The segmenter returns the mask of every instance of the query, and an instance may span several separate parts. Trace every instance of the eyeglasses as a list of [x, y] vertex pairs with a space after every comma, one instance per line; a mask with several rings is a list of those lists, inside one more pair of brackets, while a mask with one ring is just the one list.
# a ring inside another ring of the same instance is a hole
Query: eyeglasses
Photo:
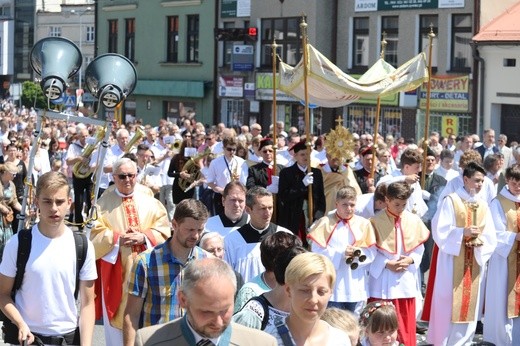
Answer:
[[226, 150], [229, 152], [236, 152], [237, 148], [234, 148], [226, 147]]
[[122, 180], [126, 180], [124, 179], [129, 178], [131, 179], [135, 178], [136, 174], [117, 174], [117, 177]]

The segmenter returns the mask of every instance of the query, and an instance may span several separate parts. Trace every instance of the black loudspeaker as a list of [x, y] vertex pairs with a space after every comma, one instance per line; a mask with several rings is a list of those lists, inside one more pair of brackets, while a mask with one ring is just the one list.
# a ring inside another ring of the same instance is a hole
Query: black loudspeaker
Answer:
[[37, 42], [33, 47], [31, 51], [30, 58], [31, 65], [33, 69], [41, 78], [40, 85], [46, 97], [50, 100], [55, 100], [61, 97], [64, 90], [67, 84], [67, 80], [78, 72], [82, 63], [82, 55], [79, 49], [74, 43], [67, 39], [59, 37], [47, 37]]
[[100, 100], [106, 108], [113, 109], [130, 94], [131, 94], [135, 87], [137, 79], [136, 69], [130, 60], [123, 56], [118, 54], [109, 53], [99, 56], [89, 64], [85, 72], [86, 85], [90, 92]]

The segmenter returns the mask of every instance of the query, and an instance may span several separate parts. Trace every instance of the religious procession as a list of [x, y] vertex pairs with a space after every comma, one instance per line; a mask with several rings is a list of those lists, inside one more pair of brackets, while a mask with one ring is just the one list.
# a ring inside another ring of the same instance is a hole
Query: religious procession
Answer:
[[[520, 201], [520, 146], [486, 128], [482, 140], [475, 134], [444, 137], [429, 129], [428, 111], [422, 140], [351, 131], [340, 115], [334, 128], [321, 137], [311, 133], [310, 104], [334, 108], [367, 96], [379, 100], [386, 95], [409, 91], [430, 83], [431, 65], [423, 52], [397, 68], [383, 61], [386, 40], [381, 41], [381, 57], [360, 79], [346, 75], [308, 42], [303, 21], [303, 58], [295, 67], [284, 63], [273, 48], [273, 59], [279, 59], [280, 81], [273, 86], [273, 115], [276, 108], [276, 90], [282, 90], [301, 100], [305, 106], [305, 133], [275, 119], [267, 130], [257, 123], [234, 128], [222, 124], [205, 126], [192, 115], [175, 124], [164, 119], [154, 125], [138, 120], [124, 123], [116, 117], [118, 108], [135, 87], [137, 76], [132, 61], [114, 54], [101, 55], [87, 67], [88, 87], [112, 117], [85, 117], [49, 109], [45, 111], [21, 108], [6, 100], [2, 102], [0, 133], [3, 154], [0, 169], [1, 223], [0, 304], [4, 342], [17, 345], [92, 345], [96, 321], [103, 324], [105, 345], [331, 345], [514, 345], [520, 341], [519, 313], [518, 208]], [[38, 42], [31, 53], [34, 69], [41, 77], [41, 87], [49, 101], [62, 95], [66, 80], [77, 71], [81, 54], [69, 40], [50, 38]], [[44, 64], [59, 65], [68, 72], [59, 74]], [[102, 64], [112, 65], [112, 76], [106, 77]]]

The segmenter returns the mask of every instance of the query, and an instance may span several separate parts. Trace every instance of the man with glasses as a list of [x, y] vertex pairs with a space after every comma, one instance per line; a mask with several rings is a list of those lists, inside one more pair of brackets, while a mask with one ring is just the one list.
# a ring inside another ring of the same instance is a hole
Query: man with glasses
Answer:
[[215, 192], [214, 198], [215, 210], [216, 214], [223, 212], [222, 199], [222, 193], [227, 184], [233, 181], [238, 181], [245, 185], [246, 183], [248, 172], [248, 166], [245, 160], [235, 155], [238, 143], [236, 137], [226, 137], [223, 141], [224, 155], [218, 157], [211, 161], [206, 174], [207, 185]]
[[105, 329], [105, 336], [107, 345], [123, 345], [122, 329], [123, 317], [127, 299], [126, 293], [129, 273], [135, 257], [144, 250], [164, 242], [171, 234], [169, 221], [164, 206], [156, 199], [144, 190], [136, 188], [137, 180], [137, 164], [128, 158], [121, 158], [114, 162], [112, 169], [115, 188], [107, 190], [99, 200], [96, 208], [98, 217], [91, 232], [90, 236], [95, 248], [98, 262], [98, 274], [100, 281], [96, 286], [98, 290], [96, 297], [97, 311], [102, 311]]
[[246, 187], [249, 189], [255, 186], [261, 186], [267, 188], [268, 191], [274, 194], [278, 193], [278, 174], [284, 167], [278, 164], [276, 166], [276, 173], [274, 170], [274, 150], [273, 146], [274, 144], [271, 138], [267, 138], [260, 141], [258, 152], [259, 152], [262, 158], [262, 162], [249, 167]]

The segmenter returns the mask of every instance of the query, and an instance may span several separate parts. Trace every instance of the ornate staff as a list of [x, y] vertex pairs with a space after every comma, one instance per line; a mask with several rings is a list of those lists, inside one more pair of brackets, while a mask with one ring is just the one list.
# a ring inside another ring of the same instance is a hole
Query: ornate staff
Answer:
[[[272, 175], [277, 175], [276, 157], [277, 147], [277, 128], [276, 124], [277, 120], [277, 99], [276, 95], [277, 85], [277, 53], [276, 51], [278, 46], [273, 38], [273, 42], [271, 46], [272, 50], [272, 68], [273, 76], [272, 74], [273, 86], [273, 108], [272, 113], [273, 135], [273, 162]], [[273, 211], [272, 218], [276, 221], [276, 196], [277, 195], [273, 194]]]
[[[381, 97], [378, 95], [377, 99], [376, 114], [374, 129], [373, 143], [374, 143], [372, 150], [372, 156], [373, 154], [372, 160], [371, 169], [369, 177], [374, 179], [375, 174], [376, 156], [376, 151], [378, 146], [377, 143], [379, 123], [380, 119]], [[382, 35], [381, 48], [380, 59], [384, 59], [385, 52], [387, 44], [386, 37], [386, 32], [383, 32]], [[375, 181], [374, 184], [375, 186]]]
[[430, 33], [428, 34], [429, 40], [428, 68], [427, 96], [426, 100], [425, 121], [424, 135], [423, 146], [423, 159], [421, 181], [421, 188], [424, 189], [425, 185], [426, 171], [426, 167], [427, 149], [428, 145], [427, 136], [429, 129], [430, 106], [431, 86], [432, 64], [432, 53], [433, 39], [435, 35], [433, 31], [433, 23], [430, 26]]
[[[308, 45], [307, 28], [307, 24], [304, 17], [302, 17], [302, 22], [300, 23], [300, 27], [302, 35], [303, 57], [303, 65], [304, 69], [303, 78], [304, 82], [305, 114], [306, 139], [308, 160], [307, 173], [311, 173], [311, 147], [312, 143], [311, 138], [311, 132], [310, 115], [309, 108], [308, 85]], [[313, 217], [313, 201], [312, 184], [308, 184], [308, 224], [311, 225]]]

